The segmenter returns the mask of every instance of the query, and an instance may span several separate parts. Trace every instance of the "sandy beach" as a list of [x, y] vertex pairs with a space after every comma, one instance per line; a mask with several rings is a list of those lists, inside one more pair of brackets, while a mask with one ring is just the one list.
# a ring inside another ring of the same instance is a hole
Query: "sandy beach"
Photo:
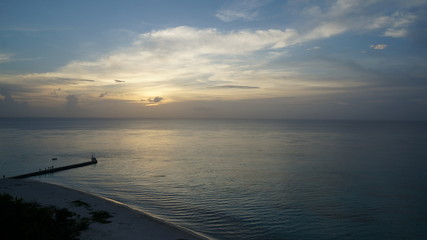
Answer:
[[[0, 193], [6, 193], [16, 197], [22, 198], [26, 201], [35, 201], [44, 206], [54, 206], [62, 208], [66, 208], [82, 216], [89, 216], [89, 211], [107, 211], [113, 216], [108, 219], [111, 223], [92, 223], [89, 228], [82, 233], [80, 239], [101, 240], [115, 239], [130, 240], [136, 239], [141, 240], [174, 240], [181, 239], [192, 240], [209, 239], [187, 229], [173, 225], [142, 212], [131, 208], [118, 202], [73, 189], [57, 185], [31, 180], [2, 179], [0, 182]], [[74, 205], [72, 201], [78, 201], [86, 203], [90, 206], [90, 210], [85, 207]]]

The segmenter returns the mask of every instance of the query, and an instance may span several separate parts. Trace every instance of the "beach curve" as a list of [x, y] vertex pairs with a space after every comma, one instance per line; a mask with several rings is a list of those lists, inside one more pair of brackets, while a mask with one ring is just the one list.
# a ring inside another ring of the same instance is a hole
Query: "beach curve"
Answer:
[[[32, 180], [2, 179], [0, 182], [0, 193], [5, 193], [32, 202], [36, 202], [43, 206], [55, 206], [61, 208], [66, 208], [84, 217], [88, 217], [91, 211], [106, 211], [113, 216], [108, 219], [110, 223], [101, 223], [95, 222], [90, 225], [89, 228], [81, 233], [80, 239], [102, 240], [117, 239], [131, 240], [135, 239], [142, 240], [179, 240], [205, 240], [209, 238], [186, 228], [172, 224], [142, 211], [130, 207], [117, 201], [78, 190], [59, 185]], [[77, 202], [85, 204], [72, 204]]]

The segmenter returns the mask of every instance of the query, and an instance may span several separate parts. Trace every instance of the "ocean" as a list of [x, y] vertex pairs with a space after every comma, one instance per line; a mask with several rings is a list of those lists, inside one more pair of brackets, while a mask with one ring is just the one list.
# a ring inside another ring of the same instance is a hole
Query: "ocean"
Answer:
[[64, 185], [116, 200], [171, 222], [204, 234], [214, 239], [287, 239], [291, 240], [316, 239], [427, 239], [427, 122], [276, 120], [196, 120], [174, 119], [0, 119], [0, 175], [10, 176], [87, 161], [94, 155], [99, 164], [32, 178], [37, 180]]

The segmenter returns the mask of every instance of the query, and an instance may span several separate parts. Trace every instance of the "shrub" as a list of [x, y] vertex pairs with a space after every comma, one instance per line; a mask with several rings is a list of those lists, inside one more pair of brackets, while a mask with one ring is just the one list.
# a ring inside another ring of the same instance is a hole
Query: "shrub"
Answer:
[[89, 224], [89, 219], [81, 218], [74, 213], [65, 208], [58, 208], [53, 206], [45, 207], [33, 202], [26, 202], [19, 198], [14, 198], [8, 194], [0, 194], [0, 228], [2, 235], [2, 239], [29, 239], [58, 240], [56, 239], [73, 240], [78, 239], [80, 232], [88, 228]]

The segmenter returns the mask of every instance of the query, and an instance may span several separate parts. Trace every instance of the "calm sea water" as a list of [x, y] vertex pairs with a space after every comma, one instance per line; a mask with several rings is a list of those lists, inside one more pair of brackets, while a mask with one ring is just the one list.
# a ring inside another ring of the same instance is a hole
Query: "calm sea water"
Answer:
[[[96, 165], [57, 173], [34, 179], [65, 185], [117, 200], [170, 221], [218, 239], [427, 239], [427, 122], [307, 121], [243, 120], [153, 120], [47, 119], [1, 119], [0, 124], [0, 175], [12, 176], [52, 166], [59, 166], [86, 161], [94, 153], [100, 162]], [[53, 156], [59, 160], [52, 161]]]

